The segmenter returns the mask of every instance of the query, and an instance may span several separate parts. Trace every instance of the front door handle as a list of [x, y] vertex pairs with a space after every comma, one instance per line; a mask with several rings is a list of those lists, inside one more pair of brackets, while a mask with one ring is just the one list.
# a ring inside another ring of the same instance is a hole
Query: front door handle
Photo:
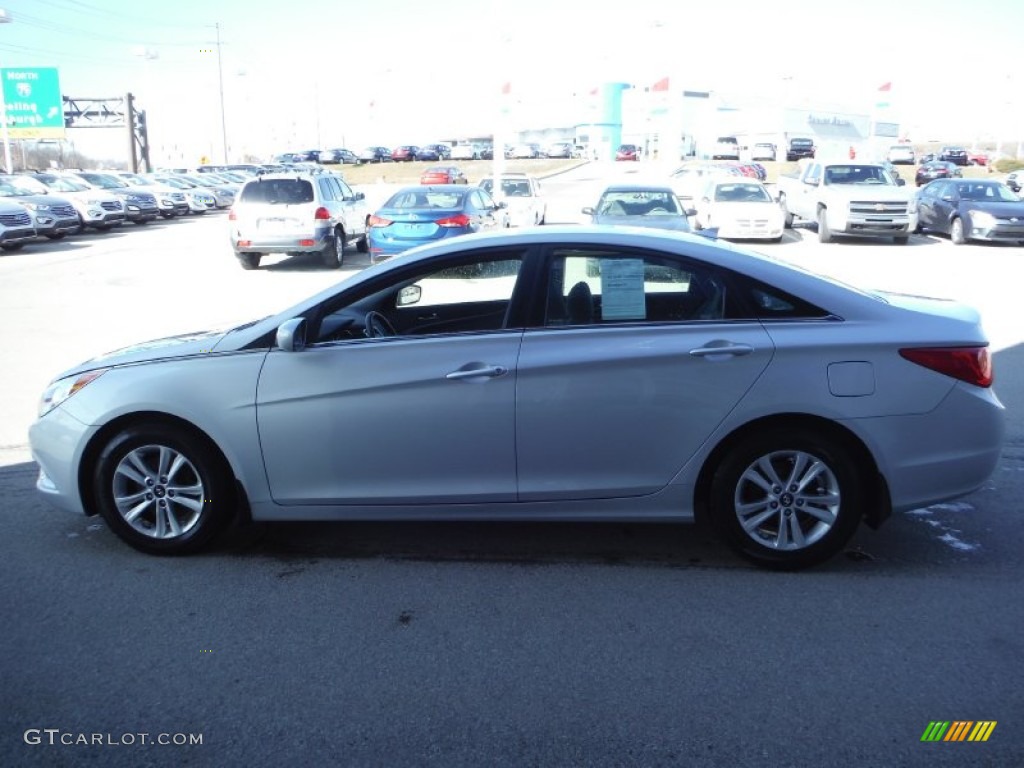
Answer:
[[707, 357], [719, 355], [739, 356], [749, 354], [754, 351], [752, 346], [745, 344], [740, 344], [728, 342], [711, 342], [708, 345], [690, 350], [689, 355], [696, 357]]
[[472, 368], [456, 370], [445, 375], [448, 380], [459, 380], [480, 377], [495, 378], [506, 374], [509, 370], [502, 366], [484, 366]]

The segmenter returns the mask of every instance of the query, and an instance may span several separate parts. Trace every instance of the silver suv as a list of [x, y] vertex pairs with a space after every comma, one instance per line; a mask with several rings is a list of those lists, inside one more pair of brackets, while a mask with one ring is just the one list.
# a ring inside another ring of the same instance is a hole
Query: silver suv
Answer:
[[262, 255], [272, 252], [302, 253], [317, 252], [327, 268], [341, 267], [345, 245], [354, 240], [360, 253], [369, 250], [366, 238], [369, 213], [363, 192], [355, 192], [338, 176], [329, 172], [266, 173], [246, 182], [229, 213], [231, 245], [243, 269], [257, 269]]
[[24, 207], [15, 203], [0, 200], [0, 249], [7, 251], [18, 251], [25, 243], [33, 241], [37, 234], [32, 222], [32, 218], [28, 210]]

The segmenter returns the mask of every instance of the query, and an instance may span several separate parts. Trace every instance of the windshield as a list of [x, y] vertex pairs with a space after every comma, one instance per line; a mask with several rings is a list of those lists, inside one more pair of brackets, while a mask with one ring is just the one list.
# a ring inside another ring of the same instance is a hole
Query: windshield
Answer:
[[0, 196], [9, 197], [37, 195], [38, 193], [19, 182], [11, 179], [0, 180]]
[[682, 215], [674, 194], [671, 190], [609, 190], [602, 195], [597, 206], [598, 215], [615, 216], [637, 216], [675, 214]]
[[48, 188], [54, 191], [67, 192], [78, 192], [90, 189], [84, 183], [71, 181], [72, 180], [62, 177], [56, 177], [51, 176], [40, 179]]
[[461, 191], [439, 191], [435, 189], [408, 189], [395, 194], [384, 204], [384, 208], [403, 210], [430, 209], [449, 209], [462, 208], [464, 204], [466, 193]]
[[[525, 179], [502, 179], [501, 184], [501, 193], [507, 197], [530, 197], [532, 193], [529, 181]], [[479, 186], [490, 194], [493, 194], [494, 184], [493, 179], [483, 179]]]
[[860, 165], [834, 165], [825, 168], [824, 181], [825, 185], [852, 184], [872, 184], [895, 185], [895, 181], [891, 175], [884, 167], [871, 165], [864, 166]]
[[742, 183], [718, 185], [715, 190], [714, 201], [719, 202], [772, 202], [772, 198], [761, 184]]
[[116, 178], [103, 174], [84, 173], [79, 175], [88, 182], [96, 186], [107, 189], [125, 188], [129, 185], [119, 181]]
[[957, 191], [962, 200], [982, 202], [1020, 202], [1020, 198], [1005, 185], [997, 182], [980, 182], [976, 183], [965, 183], [957, 185]]

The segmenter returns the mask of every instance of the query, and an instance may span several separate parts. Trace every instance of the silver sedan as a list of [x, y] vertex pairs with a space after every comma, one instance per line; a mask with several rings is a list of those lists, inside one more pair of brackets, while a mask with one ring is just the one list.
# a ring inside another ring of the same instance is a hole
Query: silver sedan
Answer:
[[840, 551], [862, 521], [877, 528], [890, 514], [966, 495], [986, 481], [1000, 456], [1004, 410], [993, 391], [991, 359], [977, 312], [954, 302], [858, 291], [739, 248], [687, 234], [625, 227], [546, 227], [449, 239], [374, 266], [279, 314], [243, 326], [149, 342], [88, 361], [58, 377], [45, 391], [30, 437], [41, 493], [68, 511], [102, 515], [112, 531], [141, 551], [182, 554], [200, 549], [235, 515], [261, 520], [606, 520], [689, 521], [705, 516], [736, 551], [761, 566], [792, 569], [820, 563]]

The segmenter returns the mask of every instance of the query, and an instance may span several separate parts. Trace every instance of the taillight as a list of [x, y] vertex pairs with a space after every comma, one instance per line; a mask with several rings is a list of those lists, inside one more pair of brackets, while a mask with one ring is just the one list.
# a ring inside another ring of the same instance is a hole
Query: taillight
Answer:
[[440, 219], [435, 222], [438, 226], [445, 227], [464, 227], [469, 225], [472, 219], [467, 215], [463, 213], [460, 213], [453, 216]]
[[898, 350], [900, 355], [910, 361], [938, 372], [980, 387], [989, 387], [993, 382], [993, 369], [991, 355], [987, 346], [964, 347], [908, 348]]
[[389, 226], [393, 223], [392, 221], [372, 214], [367, 221], [367, 227], [385, 227]]
[[320, 207], [315, 211], [314, 218], [317, 220], [328, 220], [331, 218], [330, 213], [325, 207]]

